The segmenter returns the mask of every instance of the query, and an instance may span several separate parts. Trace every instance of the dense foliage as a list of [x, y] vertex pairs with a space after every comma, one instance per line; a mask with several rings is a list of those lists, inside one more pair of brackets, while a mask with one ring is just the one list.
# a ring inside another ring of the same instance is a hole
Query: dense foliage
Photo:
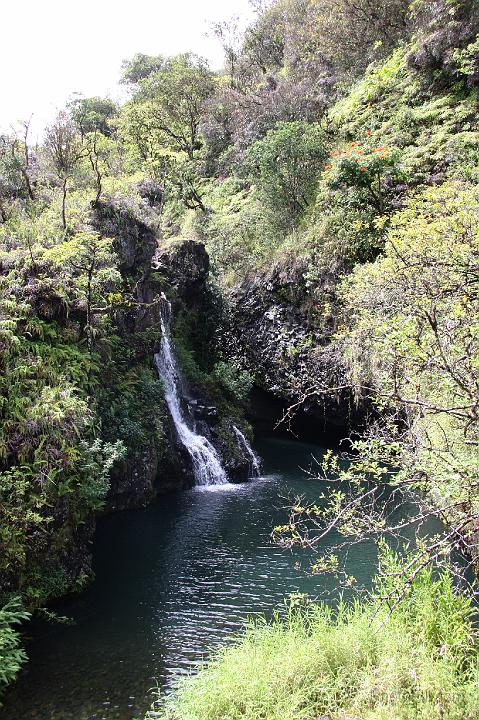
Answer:
[[[151, 365], [152, 352], [158, 341], [158, 333], [143, 337], [133, 329], [126, 336], [123, 315], [134, 312], [140, 302], [131, 277], [123, 269], [119, 241], [98, 229], [90, 201], [95, 201], [99, 167], [104, 177], [104, 154], [94, 154], [109, 138], [92, 136], [101, 130], [87, 126], [95, 121], [92, 108], [82, 120], [83, 136], [69, 116], [62, 114], [47, 135], [44, 147], [31, 150], [17, 138], [4, 138], [4, 148], [16, 158], [22, 171], [15, 176], [0, 234], [0, 392], [0, 596], [7, 604], [2, 620], [5, 634], [5, 656], [2, 660], [2, 685], [12, 678], [24, 656], [17, 648], [18, 635], [7, 626], [27, 617], [8, 604], [8, 596], [20, 594], [30, 610], [85, 585], [91, 575], [87, 545], [91, 536], [95, 514], [104, 507], [110, 485], [111, 471], [147, 443], [161, 450], [164, 434], [161, 421], [164, 413], [162, 388]], [[132, 202], [142, 203], [140, 196], [131, 192]], [[119, 217], [127, 211], [118, 208]]]

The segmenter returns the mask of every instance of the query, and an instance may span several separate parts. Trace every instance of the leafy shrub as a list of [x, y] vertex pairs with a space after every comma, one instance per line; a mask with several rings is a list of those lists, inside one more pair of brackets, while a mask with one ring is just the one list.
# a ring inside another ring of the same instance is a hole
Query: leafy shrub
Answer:
[[479, 82], [479, 33], [475, 40], [462, 49], [457, 49], [454, 51], [453, 58], [456, 65], [458, 73], [466, 76], [470, 84], [475, 84]]
[[18, 632], [14, 627], [30, 617], [29, 613], [23, 610], [21, 602], [18, 598], [11, 598], [0, 609], [0, 696], [7, 685], [14, 680], [26, 658], [26, 654], [20, 645], [20, 636]]
[[211, 190], [208, 199], [212, 212], [205, 227], [207, 245], [215, 271], [219, 274], [223, 283], [229, 284], [246, 275], [271, 258], [271, 253], [278, 247], [282, 236], [281, 225], [275, 212], [269, 207], [265, 207], [258, 192], [254, 189], [245, 189], [240, 182], [232, 178], [227, 178], [214, 186]]
[[274, 129], [269, 131], [264, 139], [258, 141], [251, 146], [245, 156], [244, 170], [248, 178], [253, 182], [257, 182], [267, 204], [279, 212], [285, 213], [292, 220], [296, 220], [314, 200], [319, 177], [327, 155], [327, 145], [324, 133], [318, 125], [296, 121], [278, 123]]
[[[478, 480], [477, 447], [479, 440], [479, 422], [477, 414], [477, 390], [479, 379], [479, 346], [477, 328], [479, 305], [475, 288], [478, 271], [479, 242], [476, 229], [479, 221], [479, 197], [476, 187], [454, 182], [430, 188], [410, 199], [405, 208], [392, 218], [384, 253], [375, 263], [358, 267], [343, 283], [341, 292], [348, 323], [342, 333], [343, 353], [350, 363], [352, 383], [359, 388], [369, 387], [378, 403], [407, 417], [409, 446], [416, 462], [415, 470], [425, 489], [434, 491], [437, 503], [442, 494], [450, 503], [451, 497], [464, 502], [462, 512], [477, 514], [476, 489]], [[408, 464], [410, 473], [414, 464], [410, 458]]]
[[122, 441], [118, 440], [114, 443], [104, 443], [98, 438], [90, 445], [84, 441], [80, 442], [81, 460], [81, 468], [85, 478], [79, 487], [79, 496], [88, 509], [96, 511], [102, 509], [110, 484], [110, 472], [114, 464], [125, 456], [126, 448]]
[[[162, 384], [154, 369], [149, 367], [153, 351], [145, 358], [135, 356], [131, 344], [116, 339], [115, 346], [115, 357], [108, 364], [103, 386], [99, 394], [100, 403], [99, 412], [104, 428], [102, 433], [112, 447], [118, 439], [129, 451], [134, 451], [143, 445], [155, 441], [159, 450], [163, 440], [164, 400]], [[134, 342], [135, 334], [129, 337], [130, 343]]]
[[254, 381], [251, 375], [248, 371], [242, 369], [235, 364], [230, 362], [220, 361], [214, 367], [214, 375], [219, 382], [233, 398], [239, 401], [245, 401], [252, 389]]
[[399, 155], [397, 150], [391, 149], [385, 145], [372, 147], [365, 143], [361, 144], [355, 141], [350, 143], [341, 152], [337, 151], [333, 152], [332, 162], [325, 167], [330, 171], [329, 180], [329, 186], [333, 189], [350, 188], [356, 195], [348, 198], [348, 204], [354, 203], [359, 209], [367, 203], [381, 216], [388, 208], [388, 198], [394, 185], [404, 178], [399, 168]]

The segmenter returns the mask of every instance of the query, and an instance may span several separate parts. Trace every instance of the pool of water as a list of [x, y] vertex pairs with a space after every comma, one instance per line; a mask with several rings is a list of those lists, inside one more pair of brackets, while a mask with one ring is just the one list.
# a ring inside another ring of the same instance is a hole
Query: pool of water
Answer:
[[[1, 720], [131, 720], [142, 717], [152, 702], [154, 688], [168, 689], [179, 675], [190, 672], [207, 657], [212, 648], [228, 641], [242, 626], [246, 617], [262, 613], [271, 614], [290, 593], [302, 592], [314, 596], [338, 596], [332, 580], [311, 576], [306, 572], [310, 558], [303, 551], [287, 552], [270, 543], [271, 528], [285, 521], [288, 502], [298, 493], [312, 499], [319, 494], [318, 482], [309, 480], [302, 469], [310, 463], [312, 454], [320, 457], [321, 448], [299, 442], [267, 438], [257, 443], [257, 450], [264, 460], [264, 476], [246, 484], [219, 486], [161, 497], [155, 506], [108, 517], [99, 522], [94, 545], [95, 584], [82, 596], [55, 609], [61, 614], [70, 616], [73, 625], [40, 622], [32, 623], [28, 648], [30, 660], [0, 713]], [[349, 560], [351, 570], [362, 583], [369, 584], [377, 564], [374, 546], [352, 547]]]

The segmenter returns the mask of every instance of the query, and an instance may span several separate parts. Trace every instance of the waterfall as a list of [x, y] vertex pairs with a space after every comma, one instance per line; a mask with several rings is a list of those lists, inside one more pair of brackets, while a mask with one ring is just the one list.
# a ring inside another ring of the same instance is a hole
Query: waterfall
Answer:
[[241, 431], [237, 427], [233, 425], [233, 430], [237, 438], [238, 443], [250, 461], [250, 477], [258, 477], [261, 472], [261, 464], [257, 456], [251, 447], [247, 439]]
[[211, 485], [227, 483], [228, 479], [224, 470], [217, 452], [207, 438], [195, 432], [193, 419], [187, 417], [182, 407], [181, 386], [181, 378], [171, 341], [170, 330], [171, 304], [164, 298], [161, 305], [161, 322], [162, 336], [160, 350], [155, 356], [155, 363], [160, 377], [164, 384], [166, 401], [180, 440], [190, 455], [192, 463], [195, 485]]

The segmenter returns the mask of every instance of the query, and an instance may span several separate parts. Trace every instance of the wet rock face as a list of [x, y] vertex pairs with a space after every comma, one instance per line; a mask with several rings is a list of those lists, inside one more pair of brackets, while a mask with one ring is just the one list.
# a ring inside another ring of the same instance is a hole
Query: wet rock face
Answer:
[[[294, 285], [298, 280], [277, 272], [256, 277], [234, 290], [230, 298], [230, 316], [219, 335], [219, 342], [223, 351], [238, 359], [255, 377], [257, 385], [263, 390], [284, 401], [285, 408], [300, 402], [301, 412], [338, 430], [345, 430], [359, 423], [365, 409], [357, 407], [347, 386], [346, 371], [339, 356], [334, 349], [330, 330], [311, 321], [300, 302], [300, 292]], [[285, 296], [289, 296], [291, 301], [285, 301]]]
[[104, 512], [106, 513], [142, 507], [147, 505], [160, 495], [169, 492], [184, 489], [191, 486], [189, 478], [189, 459], [185, 450], [178, 442], [174, 435], [173, 428], [169, 428], [169, 438], [163, 451], [160, 455], [154, 444], [144, 446], [128, 456], [124, 461], [116, 466], [111, 474], [110, 488]]
[[210, 427], [216, 425], [220, 421], [218, 410], [215, 406], [212, 405], [202, 404], [196, 399], [188, 401], [189, 412], [195, 421], [200, 421], [207, 424]]
[[157, 494], [156, 481], [158, 470], [158, 455], [154, 445], [149, 445], [143, 447], [116, 466], [111, 474], [110, 487], [107, 504], [105, 510], [109, 512], [147, 505]]
[[160, 272], [183, 300], [187, 302], [198, 300], [205, 291], [205, 287], [208, 279], [210, 265], [209, 257], [203, 244], [192, 240], [186, 240], [165, 250], [158, 251], [154, 259], [154, 268]]

